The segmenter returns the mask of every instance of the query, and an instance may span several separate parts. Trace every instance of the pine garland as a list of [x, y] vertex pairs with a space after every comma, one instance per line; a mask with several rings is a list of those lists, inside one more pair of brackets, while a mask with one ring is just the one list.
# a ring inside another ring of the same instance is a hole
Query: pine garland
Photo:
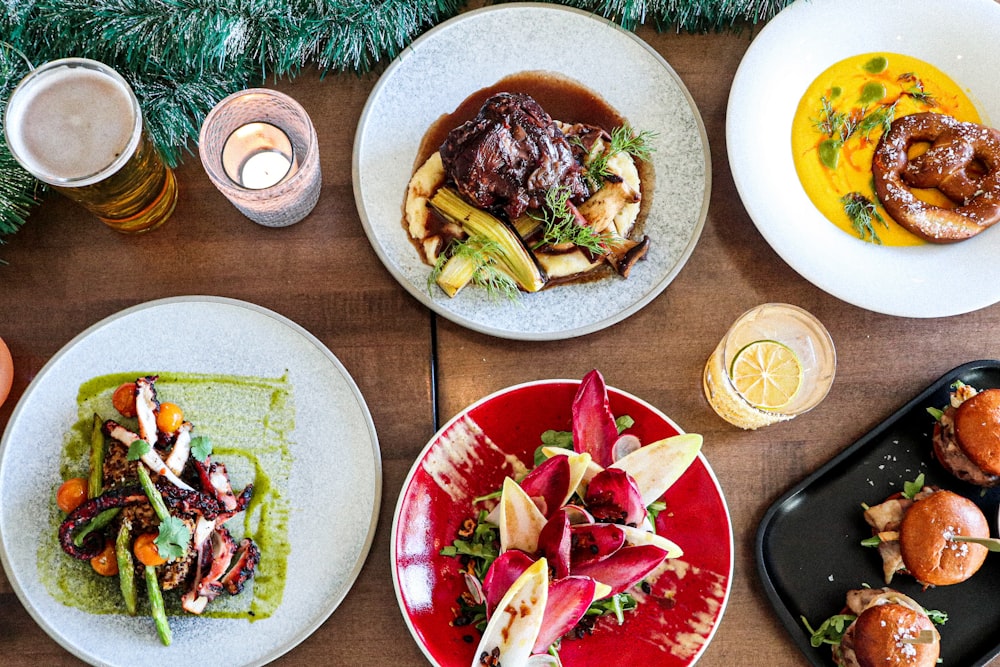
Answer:
[[[35, 64], [66, 56], [88, 57], [110, 64], [128, 80], [138, 96], [153, 140], [171, 165], [177, 165], [185, 151], [191, 152], [203, 118], [218, 100], [230, 93], [272, 78], [294, 77], [303, 67], [313, 65], [323, 71], [364, 73], [390, 61], [421, 32], [458, 12], [468, 0], [0, 0], [0, 109], [4, 108], [13, 86], [30, 70], [27, 60]], [[660, 30], [674, 29], [692, 32], [730, 29], [767, 20], [792, 0], [546, 0], [593, 11], [631, 30], [648, 23]], [[23, 225], [45, 188], [17, 165], [0, 135], [0, 242]]]

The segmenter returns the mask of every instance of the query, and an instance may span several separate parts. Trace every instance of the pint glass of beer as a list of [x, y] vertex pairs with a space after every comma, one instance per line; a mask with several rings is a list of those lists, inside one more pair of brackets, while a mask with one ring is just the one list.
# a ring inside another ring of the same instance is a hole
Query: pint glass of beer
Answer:
[[151, 230], [163, 223], [174, 210], [177, 197], [176, 181], [172, 170], [166, 166], [144, 130], [141, 112], [134, 92], [117, 72], [100, 62], [77, 57], [52, 61], [32, 70], [18, 85], [10, 96], [4, 120], [4, 129], [9, 149], [18, 162], [32, 175], [83, 206], [116, 231], [135, 233]]

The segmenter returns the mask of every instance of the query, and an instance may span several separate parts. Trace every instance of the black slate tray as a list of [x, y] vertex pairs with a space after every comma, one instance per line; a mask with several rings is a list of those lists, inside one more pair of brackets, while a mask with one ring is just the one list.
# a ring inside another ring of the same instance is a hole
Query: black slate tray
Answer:
[[[981, 507], [996, 537], [1000, 487], [986, 490], [961, 482], [945, 471], [932, 457], [931, 438], [934, 421], [927, 408], [947, 405], [950, 385], [958, 379], [979, 389], [1000, 387], [1000, 360], [981, 360], [959, 366], [937, 380], [898, 411], [785, 494], [769, 508], [758, 527], [755, 548], [758, 573], [774, 609], [791, 636], [814, 666], [833, 666], [829, 645], [813, 649], [800, 617], [805, 616], [813, 627], [843, 608], [846, 590], [867, 584], [873, 587], [885, 586], [878, 551], [858, 544], [872, 533], [863, 518], [861, 503], [876, 504], [923, 472], [926, 484], [947, 488], [971, 499]], [[926, 608], [944, 610], [950, 617], [941, 627], [941, 667], [981, 667], [1000, 654], [1000, 553], [990, 553], [980, 571], [964, 583], [924, 590], [909, 576], [896, 575], [891, 586], [915, 599]]]

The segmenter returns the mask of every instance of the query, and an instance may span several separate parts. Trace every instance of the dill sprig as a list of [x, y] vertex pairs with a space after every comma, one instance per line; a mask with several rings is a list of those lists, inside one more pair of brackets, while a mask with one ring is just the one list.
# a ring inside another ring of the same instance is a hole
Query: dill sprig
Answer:
[[657, 133], [650, 131], [643, 131], [636, 134], [629, 125], [621, 125], [610, 133], [610, 144], [603, 150], [598, 150], [599, 144], [595, 143], [590, 155], [586, 159], [586, 176], [592, 189], [596, 191], [610, 174], [608, 163], [611, 158], [621, 153], [626, 153], [641, 161], [648, 161], [655, 149], [651, 144]]
[[847, 116], [845, 113], [836, 111], [828, 97], [824, 94], [820, 99], [820, 117], [812, 120], [815, 126], [823, 135], [831, 138], [842, 134], [841, 129]]
[[909, 72], [901, 74], [898, 78], [899, 81], [908, 83], [911, 85], [902, 91], [902, 95], [906, 95], [916, 101], [928, 106], [934, 105], [935, 101], [932, 95], [925, 90], [923, 82], [915, 73]]
[[874, 221], [880, 223], [883, 227], [888, 228], [888, 224], [878, 211], [873, 201], [859, 192], [851, 192], [841, 198], [841, 202], [847, 215], [851, 221], [853, 227], [861, 239], [877, 244], [881, 244], [881, 240], [874, 228]]
[[580, 224], [570, 207], [570, 189], [564, 186], [558, 186], [547, 191], [545, 205], [538, 214], [531, 213], [530, 216], [542, 223], [542, 237], [531, 249], [535, 249], [547, 245], [559, 245], [569, 243], [595, 254], [604, 254], [607, 250], [607, 240], [590, 226]]

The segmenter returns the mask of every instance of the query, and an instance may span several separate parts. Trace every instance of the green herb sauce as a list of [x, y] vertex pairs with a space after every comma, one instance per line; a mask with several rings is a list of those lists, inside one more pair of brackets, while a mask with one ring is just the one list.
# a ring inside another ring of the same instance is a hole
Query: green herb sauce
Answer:
[[[289, 444], [294, 428], [294, 408], [292, 387], [285, 376], [277, 378], [181, 373], [138, 372], [98, 376], [82, 384], [77, 394], [78, 418], [65, 435], [59, 468], [62, 479], [88, 476], [91, 424], [95, 413], [134, 427], [134, 420], [123, 419], [112, 406], [111, 395], [120, 384], [147, 375], [159, 375], [156, 384], [158, 400], [176, 403], [194, 426], [193, 434], [211, 438], [214, 459], [225, 463], [236, 493], [248, 483], [254, 483], [253, 499], [245, 512], [225, 523], [236, 540], [251, 536], [262, 554], [255, 576], [238, 596], [221, 595], [209, 604], [203, 616], [258, 620], [268, 617], [282, 604], [290, 544], [288, 534], [289, 504], [280, 491], [287, 488], [292, 462]], [[58, 528], [65, 515], [57, 508], [54, 488], [47, 507], [51, 538], [38, 547], [38, 572], [49, 593], [63, 604], [96, 614], [126, 614], [118, 587], [118, 577], [97, 576], [88, 562], [76, 560], [63, 553], [58, 543]], [[180, 607], [180, 590], [164, 593], [168, 613], [184, 614]], [[141, 595], [138, 614], [149, 613], [148, 601]]]

